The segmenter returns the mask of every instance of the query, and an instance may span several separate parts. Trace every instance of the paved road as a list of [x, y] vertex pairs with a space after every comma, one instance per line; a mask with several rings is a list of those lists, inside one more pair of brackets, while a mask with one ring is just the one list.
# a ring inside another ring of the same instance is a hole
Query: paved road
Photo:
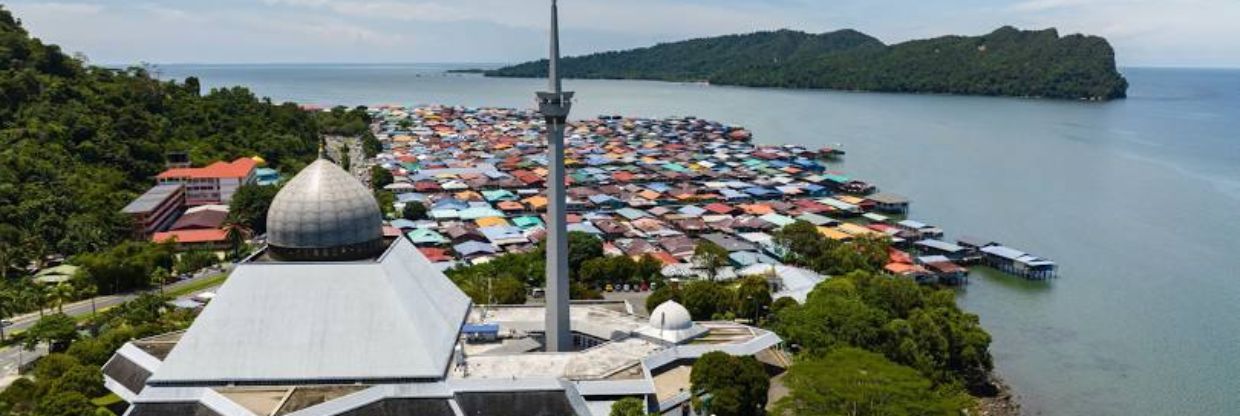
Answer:
[[[28, 350], [22, 351], [19, 346], [12, 346], [0, 348], [0, 390], [7, 387], [11, 382], [17, 378], [19, 361], [24, 365], [48, 353], [46, 347], [41, 345], [34, 350]], [[96, 311], [122, 304], [139, 296], [142, 292], [117, 295], [109, 295], [96, 297], [92, 300], [85, 300], [63, 305], [64, 313], [74, 317], [88, 315]], [[11, 318], [12, 325], [4, 328], [6, 336], [14, 331], [23, 331], [36, 323], [40, 319], [40, 315], [37, 311]], [[221, 269], [205, 269], [186, 279], [167, 285], [164, 289], [171, 291], [220, 273]], [[188, 298], [200, 293], [213, 290], [217, 287], [210, 287], [181, 297]], [[44, 313], [55, 313], [56, 309], [46, 309]], [[226, 266], [223, 270], [227, 270], [232, 266]]]

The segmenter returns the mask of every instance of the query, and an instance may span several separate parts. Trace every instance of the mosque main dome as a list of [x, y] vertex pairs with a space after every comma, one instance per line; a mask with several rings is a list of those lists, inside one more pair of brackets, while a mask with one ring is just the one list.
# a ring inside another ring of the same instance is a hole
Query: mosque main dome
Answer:
[[344, 261], [368, 258], [384, 250], [381, 211], [373, 195], [366, 186], [334, 163], [320, 159], [307, 166], [287, 183], [275, 197], [268, 211], [267, 236], [270, 254], [277, 260], [300, 261]]

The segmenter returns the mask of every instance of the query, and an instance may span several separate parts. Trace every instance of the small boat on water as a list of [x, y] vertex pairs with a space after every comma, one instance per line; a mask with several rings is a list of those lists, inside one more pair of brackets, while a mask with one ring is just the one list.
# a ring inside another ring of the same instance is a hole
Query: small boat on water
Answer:
[[846, 152], [840, 148], [843, 146], [840, 144], [836, 144], [833, 146], [829, 146], [821, 148], [817, 152], [819, 157], [825, 159], [833, 159], [838, 158], [844, 156]]

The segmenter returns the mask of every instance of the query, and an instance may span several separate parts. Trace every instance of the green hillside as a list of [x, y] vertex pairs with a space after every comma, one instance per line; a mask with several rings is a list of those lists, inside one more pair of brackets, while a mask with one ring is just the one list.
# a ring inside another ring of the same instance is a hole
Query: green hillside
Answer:
[[276, 105], [240, 87], [201, 92], [197, 78], [180, 81], [157, 81], [144, 68], [112, 69], [90, 65], [30, 36], [10, 12], [0, 7], [0, 271], [6, 272], [25, 266], [29, 260], [55, 254], [71, 255], [106, 248], [127, 237], [131, 221], [118, 210], [154, 183], [152, 177], [163, 169], [165, 151], [189, 151], [195, 164], [258, 154], [276, 167], [290, 172], [315, 158], [320, 128], [328, 114], [318, 117], [291, 104]]
[[[1103, 100], [1124, 98], [1128, 84], [1116, 69], [1114, 51], [1104, 38], [1078, 35], [1060, 37], [1056, 30], [1024, 31], [1006, 26], [984, 36], [950, 36], [888, 45], [860, 32], [847, 30], [815, 35], [787, 30], [689, 40], [633, 50], [600, 53], [562, 59], [563, 75], [570, 78], [640, 79], [675, 81], [707, 81], [713, 84], [764, 87], [837, 89], [865, 91], [986, 95]], [[546, 59], [507, 67], [488, 72], [490, 76], [519, 77], [546, 76]]]

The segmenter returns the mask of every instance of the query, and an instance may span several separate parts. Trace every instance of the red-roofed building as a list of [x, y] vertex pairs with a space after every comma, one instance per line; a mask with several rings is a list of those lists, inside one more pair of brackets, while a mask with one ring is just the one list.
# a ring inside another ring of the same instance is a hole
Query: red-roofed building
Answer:
[[227, 233], [225, 230], [217, 229], [190, 229], [186, 230], [178, 230], [154, 233], [151, 238], [152, 242], [160, 243], [174, 241], [179, 250], [196, 250], [200, 249], [215, 250], [220, 250], [228, 248]]
[[728, 214], [734, 211], [734, 208], [730, 206], [718, 203], [713, 203], [702, 207], [706, 210], [711, 212], [715, 214], [724, 215]]
[[418, 249], [426, 258], [428, 260], [433, 263], [438, 262], [449, 262], [454, 260], [452, 256], [448, 254], [447, 250], [442, 248], [424, 247], [418, 247]]
[[240, 186], [255, 183], [257, 163], [253, 158], [239, 158], [231, 162], [218, 161], [205, 167], [197, 168], [175, 168], [167, 170], [157, 176], [159, 184], [184, 184], [186, 196], [185, 204], [190, 206], [216, 204], [226, 204], [230, 201], [232, 196]]

